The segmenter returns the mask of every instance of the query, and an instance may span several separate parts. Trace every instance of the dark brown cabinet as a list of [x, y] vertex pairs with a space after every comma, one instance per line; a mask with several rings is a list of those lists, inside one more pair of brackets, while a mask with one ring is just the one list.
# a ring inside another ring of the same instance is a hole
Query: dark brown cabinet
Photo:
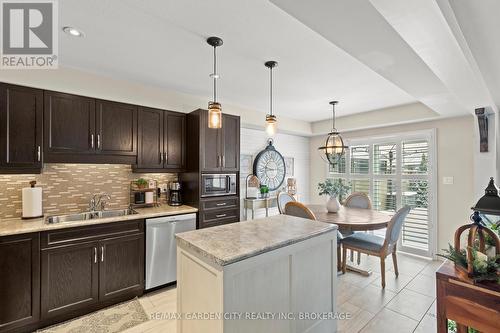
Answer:
[[86, 155], [94, 154], [96, 147], [95, 140], [96, 136], [95, 125], [95, 100], [90, 98], [62, 93], [46, 91], [44, 95], [44, 149], [46, 156], [45, 160], [48, 162], [67, 162], [74, 161], [75, 157]]
[[160, 172], [161, 170], [176, 171], [181, 171], [185, 168], [186, 160], [186, 115], [181, 113], [141, 107], [139, 110], [138, 123], [138, 162], [133, 171], [140, 172], [146, 172], [151, 171]]
[[97, 151], [99, 154], [110, 155], [133, 156], [137, 155], [137, 144], [136, 140], [137, 136], [137, 106], [114, 102], [97, 100], [96, 105], [96, 122], [97, 134], [96, 141]]
[[105, 306], [141, 295], [144, 288], [144, 219], [85, 227], [80, 227], [41, 232], [41, 317], [44, 324], [63, 320], [90, 312]]
[[122, 163], [135, 164], [137, 152], [137, 106], [100, 100], [75, 95], [46, 91], [44, 95], [44, 150], [46, 154], [45, 162], [64, 163]]
[[208, 112], [201, 111], [200, 120], [200, 132], [201, 140], [200, 144], [201, 164], [200, 168], [202, 172], [235, 172], [239, 171], [240, 134], [240, 118], [237, 116], [223, 114], [222, 121], [222, 128], [218, 129], [214, 129], [208, 128]]
[[0, 172], [9, 173], [39, 173], [42, 167], [42, 159], [43, 109], [43, 91], [41, 90], [18, 86], [0, 83]]
[[132, 293], [141, 293], [143, 288], [144, 274], [144, 234], [135, 234], [135, 235], [115, 237], [103, 240], [99, 242], [100, 249], [99, 284], [99, 300], [104, 301]]
[[81, 309], [84, 309], [98, 302], [98, 242], [88, 242], [64, 246], [51, 249], [43, 249], [41, 256], [41, 292], [41, 314], [43, 319], [50, 318]]
[[0, 331], [19, 331], [20, 327], [36, 323], [39, 319], [40, 313], [40, 270], [39, 233], [28, 234], [0, 237], [0, 265], [1, 269], [0, 278]]

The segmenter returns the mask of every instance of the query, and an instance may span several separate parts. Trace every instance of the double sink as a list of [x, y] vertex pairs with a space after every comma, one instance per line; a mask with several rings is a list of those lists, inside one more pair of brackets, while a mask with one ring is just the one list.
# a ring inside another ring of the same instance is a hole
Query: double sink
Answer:
[[139, 213], [129, 207], [128, 209], [114, 210], [108, 210], [85, 212], [65, 215], [49, 216], [45, 222], [51, 224], [56, 223], [75, 222], [79, 221], [92, 220], [106, 218], [118, 217], [137, 214]]

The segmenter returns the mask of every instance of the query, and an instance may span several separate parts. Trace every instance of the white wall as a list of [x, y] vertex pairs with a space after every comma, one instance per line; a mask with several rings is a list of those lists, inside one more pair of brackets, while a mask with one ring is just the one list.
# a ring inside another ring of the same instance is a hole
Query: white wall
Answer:
[[[199, 108], [206, 108], [210, 96], [196, 96], [173, 91], [160, 87], [147, 84], [116, 79], [71, 68], [60, 67], [56, 70], [0, 70], [0, 82], [4, 82], [69, 93], [139, 105], [188, 113]], [[240, 115], [242, 125], [264, 129], [265, 113], [225, 103], [221, 101], [224, 113]], [[278, 119], [280, 131], [303, 135], [311, 135], [311, 126], [309, 122], [280, 116]]]
[[[300, 201], [309, 202], [310, 192], [309, 174], [310, 162], [310, 138], [301, 136], [278, 133], [274, 138], [274, 147], [285, 157], [294, 157], [294, 176], [297, 180], [297, 187]], [[266, 147], [267, 141], [267, 136], [265, 131], [248, 128], [241, 128], [241, 154], [252, 155], [252, 164], [254, 158], [260, 151]], [[241, 187], [241, 197], [245, 197], [245, 184], [242, 180]], [[255, 217], [263, 217], [266, 211], [262, 210], [257, 213]], [[274, 209], [271, 214], [275, 214], [278, 212]], [[286, 178], [284, 184], [286, 186]]]
[[[474, 165], [473, 156], [474, 149], [480, 150], [475, 145], [475, 127], [477, 127], [474, 116], [466, 116], [418, 123], [347, 132], [343, 134], [346, 139], [360, 138], [408, 132], [435, 128], [437, 139], [437, 176], [438, 244], [438, 252], [453, 241], [454, 232], [460, 225], [468, 223], [471, 212], [470, 208], [478, 199], [474, 192]], [[326, 177], [326, 168], [325, 163], [318, 154], [311, 154], [310, 183], [310, 197], [312, 202], [323, 203], [325, 199], [318, 196], [316, 187], [318, 182], [323, 181]], [[324, 139], [324, 136], [317, 136], [310, 139], [310, 150], [314, 152]], [[454, 185], [443, 185], [443, 179], [446, 175], [454, 177]], [[484, 174], [483, 178], [486, 183], [489, 175]]]

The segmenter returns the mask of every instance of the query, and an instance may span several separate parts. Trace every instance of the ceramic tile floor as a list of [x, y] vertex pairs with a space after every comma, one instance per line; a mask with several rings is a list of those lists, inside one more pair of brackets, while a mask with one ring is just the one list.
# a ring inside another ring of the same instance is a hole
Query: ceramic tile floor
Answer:
[[[380, 285], [380, 277], [379, 258], [362, 256], [362, 266], [369, 268], [373, 271], [371, 276], [365, 277], [358, 274], [349, 272], [338, 277], [338, 284], [337, 311], [349, 313], [351, 319], [339, 321], [338, 326], [338, 332], [353, 333], [419, 332], [431, 333], [436, 331], [435, 288], [435, 272], [442, 262], [438, 261], [431, 261], [399, 253], [398, 258], [400, 274], [399, 278], [395, 278], [390, 257], [386, 261], [386, 287], [383, 291]], [[176, 323], [174, 318], [160, 317], [176, 312], [176, 290], [174, 286], [151, 293], [146, 294], [139, 299], [146, 312], [153, 318], [147, 322], [125, 331], [127, 333], [152, 332], [175, 333]]]

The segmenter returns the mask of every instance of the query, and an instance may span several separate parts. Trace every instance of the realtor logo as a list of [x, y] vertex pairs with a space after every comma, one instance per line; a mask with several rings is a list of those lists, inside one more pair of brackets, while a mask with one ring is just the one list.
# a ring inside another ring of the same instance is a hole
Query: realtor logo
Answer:
[[29, 2], [20, 0], [0, 0], [2, 24], [1, 25], [2, 51], [0, 67], [4, 69], [12, 68], [13, 69], [57, 68], [57, 49], [58, 33], [57, 17], [58, 17], [56, 0], [43, 0], [45, 1], [34, 0]]

